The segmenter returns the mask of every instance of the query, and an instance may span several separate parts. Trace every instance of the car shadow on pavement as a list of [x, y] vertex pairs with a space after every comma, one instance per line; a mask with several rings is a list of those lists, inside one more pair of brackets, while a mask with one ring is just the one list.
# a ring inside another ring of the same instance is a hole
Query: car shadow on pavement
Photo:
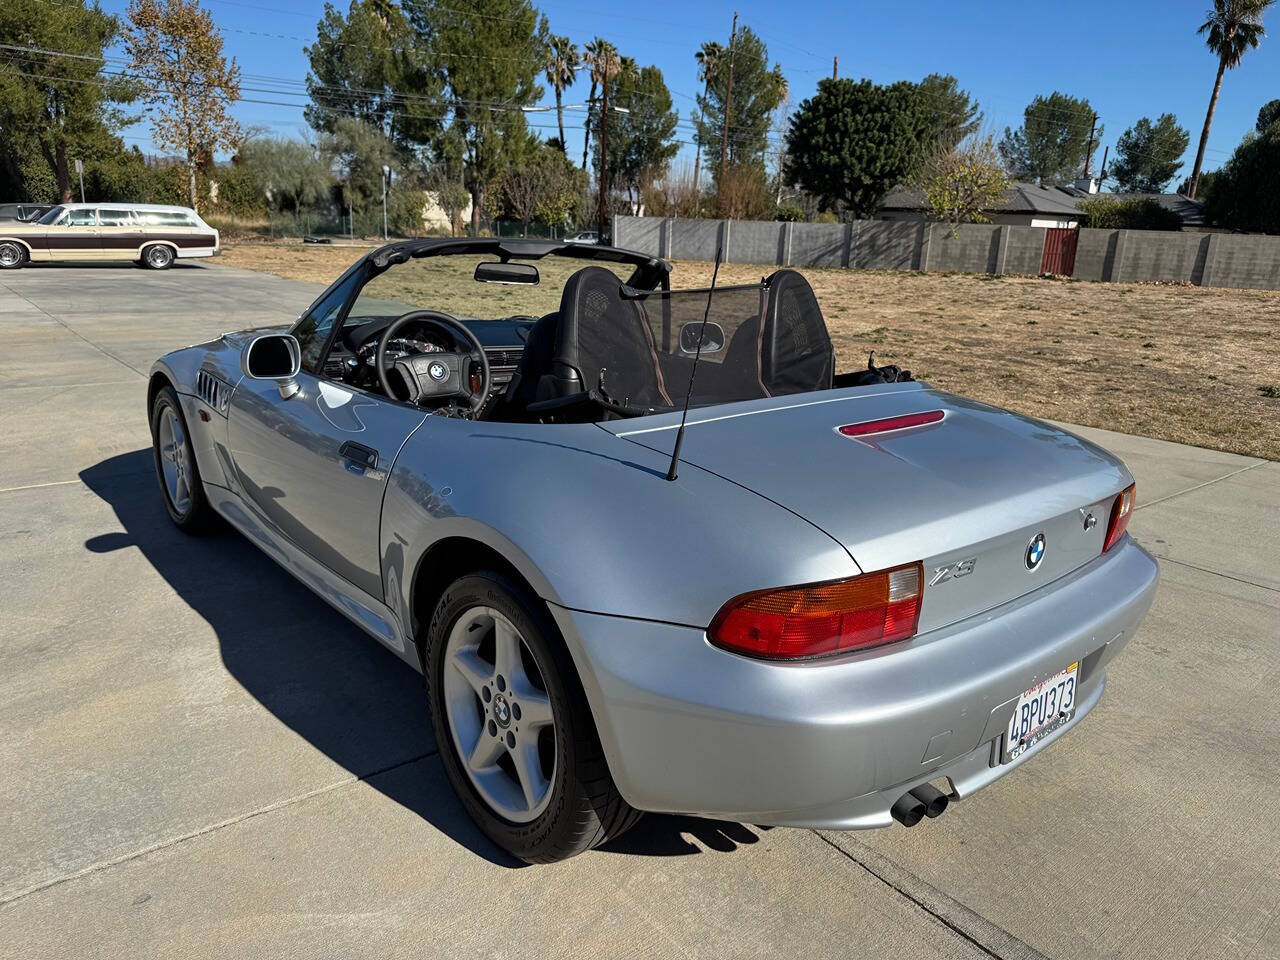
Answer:
[[[246, 539], [225, 525], [201, 537], [182, 534], [169, 520], [155, 482], [151, 449], [141, 449], [105, 460], [79, 473], [84, 484], [112, 508], [123, 529], [87, 539], [85, 548], [100, 555], [136, 547], [182, 600], [213, 627], [227, 671], [272, 715], [344, 769], [419, 816], [463, 847], [495, 864], [510, 867], [524, 866], [491, 843], [474, 825], [453, 794], [436, 754], [421, 676], [313, 594]], [[706, 851], [728, 852], [758, 842], [760, 827], [690, 817], [648, 815], [631, 831], [602, 848], [609, 852], [648, 856], [688, 855]], [[299, 784], [299, 793], [315, 785]]]
[[[157, 489], [149, 448], [106, 459], [80, 473], [83, 483], [113, 509], [123, 529], [87, 539], [85, 548], [99, 554], [136, 547], [183, 601], [208, 622], [217, 636], [223, 663], [237, 682], [277, 719], [340, 766], [421, 817], [462, 846], [496, 864], [513, 867], [522, 865], [495, 846], [476, 828], [451, 791], [435, 752], [421, 676], [323, 602], [228, 525], [203, 536], [186, 536], [171, 524]], [[299, 784], [300, 793], [315, 787], [315, 783]]]

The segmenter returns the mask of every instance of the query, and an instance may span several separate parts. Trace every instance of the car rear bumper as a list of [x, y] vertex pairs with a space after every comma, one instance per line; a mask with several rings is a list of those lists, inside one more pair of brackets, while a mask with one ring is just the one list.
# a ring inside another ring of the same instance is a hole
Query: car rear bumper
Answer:
[[[964, 798], [1043, 750], [1077, 725], [1102, 697], [1105, 666], [1124, 645], [1149, 608], [1159, 576], [1155, 560], [1129, 537], [1118, 549], [1031, 595], [905, 643], [834, 659], [796, 663], [759, 662], [718, 649], [696, 628], [552, 608], [578, 665], [615, 781], [626, 800], [639, 809], [720, 817], [764, 824], [853, 829], [890, 825], [889, 808], [908, 788], [947, 777], [954, 797]], [[1026, 689], [1079, 660], [1079, 704], [1071, 721], [1010, 764], [999, 764], [1001, 740], [1017, 699]]]

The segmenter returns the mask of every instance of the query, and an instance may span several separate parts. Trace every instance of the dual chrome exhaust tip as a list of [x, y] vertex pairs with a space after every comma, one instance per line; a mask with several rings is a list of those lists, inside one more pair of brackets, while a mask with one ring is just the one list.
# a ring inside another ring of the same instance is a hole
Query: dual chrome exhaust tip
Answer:
[[890, 812], [893, 818], [906, 827], [914, 827], [923, 817], [936, 818], [948, 808], [950, 797], [928, 783], [924, 783], [903, 794], [892, 806]]

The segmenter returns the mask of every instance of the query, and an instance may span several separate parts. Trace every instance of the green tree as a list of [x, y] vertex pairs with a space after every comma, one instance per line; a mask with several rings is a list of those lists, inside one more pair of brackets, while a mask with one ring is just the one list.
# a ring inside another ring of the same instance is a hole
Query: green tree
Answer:
[[1262, 106], [1258, 113], [1256, 124], [1256, 131], [1260, 133], [1264, 132], [1270, 125], [1280, 118], [1280, 99], [1273, 99]]
[[318, 23], [316, 43], [304, 48], [310, 67], [306, 82], [311, 102], [303, 112], [309, 124], [319, 132], [332, 133], [339, 117], [353, 117], [374, 126], [401, 149], [411, 150], [435, 145], [440, 129], [442, 79], [439, 70], [432, 65], [402, 9], [388, 0], [352, 0], [345, 16], [330, 3], [325, 4], [324, 15]]
[[933, 130], [931, 117], [923, 107], [916, 85], [903, 82], [880, 87], [869, 80], [828, 79], [819, 81], [817, 94], [801, 103], [786, 134], [786, 178], [817, 198], [821, 211], [842, 210], [856, 217], [871, 216], [891, 189], [910, 178], [924, 157], [924, 147]]
[[583, 64], [589, 68], [590, 86], [588, 101], [588, 122], [584, 136], [584, 144], [582, 166], [585, 171], [590, 147], [590, 119], [592, 112], [597, 111], [596, 97], [606, 75], [611, 77], [616, 71], [620, 63], [616, 48], [606, 40], [597, 37], [584, 46]]
[[[1087, 99], [1078, 99], [1056, 91], [1047, 96], [1036, 96], [1025, 109], [1023, 125], [1015, 130], [1007, 127], [999, 145], [1000, 152], [1015, 178], [1033, 180], [1041, 184], [1069, 182], [1082, 173], [1090, 146], [1090, 133], [1096, 113]], [[1104, 126], [1097, 124], [1094, 143], [1101, 139]]]
[[1218, 58], [1218, 67], [1194, 163], [1188, 194], [1193, 200], [1196, 196], [1203, 158], [1225, 72], [1238, 66], [1247, 50], [1257, 47], [1265, 32], [1262, 23], [1262, 15], [1276, 0], [1213, 0], [1213, 6], [1206, 21], [1196, 31], [1205, 36], [1207, 46]]
[[326, 160], [324, 170], [332, 170], [341, 185], [343, 199], [352, 212], [353, 219], [360, 219], [362, 232], [381, 233], [381, 209], [384, 165], [391, 170], [391, 186], [412, 179], [416, 171], [408, 165], [406, 155], [379, 129], [368, 122], [351, 117], [342, 117], [335, 121], [332, 132], [321, 137], [319, 145], [321, 154]]
[[[609, 102], [612, 109], [608, 128], [608, 180], [611, 187], [625, 185], [630, 201], [637, 202], [643, 183], [665, 176], [670, 161], [680, 149], [674, 138], [679, 115], [673, 108], [672, 99], [659, 68], [655, 66], [638, 67], [633, 60], [623, 57], [617, 77], [611, 80]], [[589, 120], [595, 136], [594, 167], [599, 170], [601, 140], [599, 126], [600, 118], [597, 113]]]
[[250, 173], [270, 211], [298, 213], [305, 207], [316, 205], [328, 197], [333, 179], [328, 160], [312, 145], [297, 139], [262, 137], [248, 140], [239, 151], [240, 165]]
[[562, 99], [564, 91], [575, 82], [578, 68], [581, 64], [581, 56], [577, 47], [567, 36], [553, 35], [548, 38], [545, 77], [554, 91], [559, 132], [559, 147], [562, 153], [566, 153], [563, 117], [563, 108]]
[[960, 89], [956, 78], [950, 75], [930, 74], [923, 79], [918, 86], [925, 110], [931, 116], [932, 137], [945, 149], [953, 148], [970, 135], [978, 130], [983, 120], [983, 115], [976, 100], [972, 99], [968, 92]]
[[6, 198], [69, 202], [74, 190], [72, 159], [92, 160], [120, 153], [124, 145], [111, 133], [133, 119], [122, 114], [123, 107], [137, 98], [137, 86], [104, 72], [103, 51], [118, 39], [119, 21], [94, 3], [72, 0], [54, 5], [40, 0], [5, 0], [0, 5], [0, 43], [33, 48], [33, 52], [6, 56], [0, 67], [0, 185]]
[[1249, 132], [1210, 185], [1207, 175], [1202, 179], [1207, 189], [1204, 197], [1206, 215], [1213, 224], [1250, 232], [1280, 233], [1280, 178], [1275, 174], [1280, 168], [1280, 123], [1272, 123], [1261, 133]]
[[787, 96], [787, 83], [779, 64], [769, 65], [767, 46], [749, 27], [740, 27], [734, 39], [732, 53], [712, 50], [713, 56], [707, 56], [708, 46], [700, 50], [699, 68], [704, 78], [704, 93], [696, 97], [701, 113], [697, 121], [695, 136], [707, 170], [718, 179], [725, 126], [726, 101], [730, 98], [730, 74], [732, 85], [727, 144], [728, 163], [734, 167], [747, 166], [763, 169], [772, 114]]
[[[704, 43], [694, 55], [697, 63], [698, 79], [704, 84], [703, 99], [699, 101], [699, 112], [691, 118], [695, 131], [700, 129], [705, 120], [705, 104], [709, 101], [711, 76], [716, 74], [719, 62], [726, 54], [725, 48], [719, 42], [709, 41]], [[698, 179], [701, 168], [702, 142], [695, 134], [695, 156], [693, 172], [693, 193], [698, 194]]]
[[536, 81], [546, 60], [546, 18], [540, 20], [530, 0], [472, 0], [464, 6], [453, 0], [405, 0], [421, 48], [433, 50], [436, 63], [441, 67], [450, 101], [449, 125], [461, 154], [463, 182], [472, 195], [472, 230], [478, 231], [487, 195], [506, 169], [521, 159], [531, 143], [521, 107], [534, 105], [544, 93]]
[[1116, 144], [1116, 158], [1110, 172], [1116, 181], [1119, 192], [1162, 192], [1184, 164], [1179, 160], [1189, 144], [1189, 132], [1178, 124], [1175, 115], [1166, 113], [1161, 115], [1154, 123], [1145, 116], [1121, 135]]
[[200, 8], [198, 0], [131, 0], [124, 39], [132, 70], [145, 85], [144, 100], [152, 107], [152, 136], [158, 147], [177, 150], [185, 159], [190, 207], [198, 209], [197, 165], [211, 163], [215, 150], [236, 148], [240, 135], [238, 126], [229, 114], [230, 105], [239, 98], [239, 69], [233, 58], [229, 63], [222, 53], [222, 38], [209, 13]]

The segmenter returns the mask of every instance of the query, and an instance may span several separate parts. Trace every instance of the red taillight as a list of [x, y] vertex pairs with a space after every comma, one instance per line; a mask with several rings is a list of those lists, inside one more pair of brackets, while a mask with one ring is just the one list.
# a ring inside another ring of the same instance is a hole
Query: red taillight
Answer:
[[1134, 506], [1136, 495], [1136, 484], [1132, 484], [1116, 496], [1111, 511], [1102, 553], [1108, 552], [1124, 535]]
[[945, 413], [941, 410], [929, 411], [878, 419], [840, 426], [836, 429], [842, 435], [850, 437], [858, 437], [904, 429], [938, 422], [944, 419]]
[[833, 582], [749, 593], [731, 600], [718, 612], [707, 633], [714, 644], [750, 656], [772, 659], [806, 658], [865, 648], [907, 639], [915, 634], [920, 613], [922, 566], [918, 563]]

